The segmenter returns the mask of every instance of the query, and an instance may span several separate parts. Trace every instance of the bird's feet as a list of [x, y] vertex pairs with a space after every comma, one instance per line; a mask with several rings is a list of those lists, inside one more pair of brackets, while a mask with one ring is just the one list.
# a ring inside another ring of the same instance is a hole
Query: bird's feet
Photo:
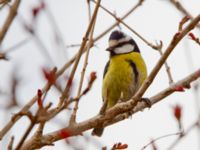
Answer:
[[145, 102], [148, 108], [151, 108], [152, 104], [149, 98], [141, 98], [141, 101]]

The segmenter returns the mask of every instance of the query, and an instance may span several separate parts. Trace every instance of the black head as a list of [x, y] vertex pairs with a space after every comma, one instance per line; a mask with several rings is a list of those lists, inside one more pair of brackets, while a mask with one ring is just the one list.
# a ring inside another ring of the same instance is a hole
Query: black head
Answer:
[[136, 43], [132, 38], [121, 31], [117, 30], [116, 30], [112, 32], [109, 38], [109, 48], [107, 48], [107, 52], [108, 50], [111, 54], [111, 56], [121, 54], [129, 53], [134, 51], [135, 52], [140, 52], [138, 47]]

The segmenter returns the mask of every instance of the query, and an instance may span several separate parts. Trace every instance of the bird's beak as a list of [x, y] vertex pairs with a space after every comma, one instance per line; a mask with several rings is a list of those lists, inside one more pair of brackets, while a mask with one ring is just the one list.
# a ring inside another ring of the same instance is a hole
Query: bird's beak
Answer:
[[108, 51], [109, 51], [109, 52], [113, 50], [113, 47], [109, 47], [105, 50]]

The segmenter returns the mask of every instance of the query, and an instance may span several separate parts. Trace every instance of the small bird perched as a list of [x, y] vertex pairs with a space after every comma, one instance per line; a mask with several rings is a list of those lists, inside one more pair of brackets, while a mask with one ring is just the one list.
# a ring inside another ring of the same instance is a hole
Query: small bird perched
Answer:
[[[121, 31], [116, 30], [112, 32], [109, 38], [109, 46], [106, 50], [110, 52], [110, 59], [107, 63], [104, 70], [103, 78], [102, 95], [103, 101], [107, 103], [105, 107], [105, 111], [106, 110], [110, 108], [120, 101], [126, 101], [130, 99], [134, 95], [141, 85], [146, 78], [147, 76], [147, 71], [145, 63], [140, 53], [140, 51], [136, 43], [132, 38]], [[101, 136], [103, 132], [103, 125], [100, 125], [100, 126], [96, 128], [92, 131], [92, 135]], [[102, 112], [99, 113], [102, 114]]]

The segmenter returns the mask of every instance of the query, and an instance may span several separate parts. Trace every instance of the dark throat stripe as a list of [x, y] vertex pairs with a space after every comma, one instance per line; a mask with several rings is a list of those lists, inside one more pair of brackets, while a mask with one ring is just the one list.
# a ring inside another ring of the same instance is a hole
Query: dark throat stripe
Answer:
[[135, 76], [135, 83], [137, 84], [138, 83], [138, 79], [139, 75], [136, 65], [132, 60], [127, 60], [132, 68], [133, 71]]

